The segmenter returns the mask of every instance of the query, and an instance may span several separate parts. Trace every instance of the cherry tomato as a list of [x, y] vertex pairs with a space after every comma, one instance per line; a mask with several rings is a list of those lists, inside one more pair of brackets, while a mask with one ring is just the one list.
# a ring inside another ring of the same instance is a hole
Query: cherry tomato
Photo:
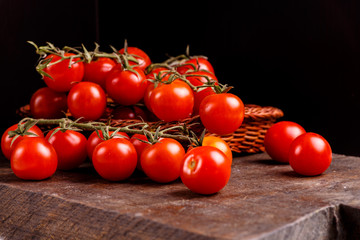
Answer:
[[[192, 85], [197, 86], [201, 86], [207, 83], [208, 83], [208, 79], [211, 81], [215, 81], [215, 85], [218, 85], [218, 80], [214, 74], [204, 71], [195, 71], [197, 72], [193, 72], [186, 77]], [[200, 88], [199, 91], [193, 91], [194, 97], [194, 104], [193, 115], [198, 115], [199, 113], [199, 108], [202, 101], [205, 97], [209, 95], [216, 94], [214, 90], [210, 87], [205, 87], [207, 88]], [[201, 75], [203, 76], [198, 76]]]
[[57, 166], [58, 161], [56, 152], [52, 145], [45, 139], [40, 137], [34, 137], [30, 138], [25, 138], [17, 144], [13, 151], [11, 155], [11, 168], [15, 175], [21, 179], [32, 180], [42, 180], [51, 177], [55, 173]]
[[67, 98], [66, 93], [56, 92], [47, 87], [44, 87], [37, 90], [32, 96], [30, 100], [30, 107], [31, 115], [35, 118], [39, 118], [52, 119], [64, 117], [67, 110]]
[[106, 108], [106, 101], [107, 103], [106, 95], [103, 89], [98, 84], [90, 82], [82, 82], [75, 85], [70, 91], [67, 98], [68, 107], [70, 112], [74, 118], [82, 118], [87, 121], [99, 119], [103, 114]]
[[120, 119], [125, 120], [134, 119], [147, 121], [147, 116], [146, 114], [140, 107], [136, 106], [118, 106], [113, 110], [111, 114], [113, 119]]
[[167, 71], [170, 69], [163, 67], [159, 67], [152, 69], [147, 75], [146, 73], [146, 78], [149, 79], [153, 79], [153, 80], [155, 79], [155, 75], [160, 75], [158, 74], [163, 73], [162, 75], [166, 74], [166, 70]]
[[[132, 66], [136, 65], [143, 70], [145, 70], [151, 63], [151, 61], [148, 55], [142, 50], [136, 47], [127, 47], [127, 53], [131, 55], [137, 59], [138, 63], [131, 61], [129, 61], [129, 64]], [[124, 54], [125, 50], [123, 47], [120, 51], [119, 49], [119, 53]]]
[[99, 58], [89, 63], [84, 63], [84, 76], [83, 81], [87, 81], [96, 83], [98, 84], [105, 90], [106, 81], [106, 77], [107, 75], [113, 68], [116, 64], [112, 59], [108, 58]]
[[267, 152], [272, 159], [281, 162], [288, 163], [289, 161], [288, 157], [290, 146], [293, 140], [299, 136], [306, 132], [304, 128], [298, 124], [294, 122], [288, 121], [280, 121], [271, 126], [267, 131], [264, 140], [265, 151]]
[[289, 161], [290, 165], [295, 172], [302, 175], [309, 176], [314, 176], [322, 174], [330, 166], [332, 159], [332, 151], [330, 146], [326, 139], [320, 135], [312, 132], [308, 132], [301, 135], [294, 139], [290, 146], [289, 153]]
[[1, 148], [4, 155], [7, 159], [10, 159], [11, 155], [11, 153], [14, 148], [19, 142], [25, 138], [30, 137], [44, 137], [43, 133], [40, 128], [35, 125], [28, 130], [28, 131], [33, 133], [36, 135], [26, 135], [17, 137], [17, 139], [11, 144], [12, 140], [13, 142], [13, 137], [10, 137], [8, 134], [9, 131], [13, 131], [17, 129], [18, 128], [18, 124], [15, 124], [11, 126], [3, 133], [1, 140]]
[[150, 112], [153, 112], [153, 110], [152, 110], [150, 101], [152, 93], [155, 87], [154, 83], [150, 82], [149, 82], [144, 94], [144, 98], [143, 98], [145, 105]]
[[[92, 132], [87, 141], [87, 154], [90, 160], [92, 160], [93, 151], [98, 144], [104, 141], [102, 138], [104, 138], [102, 131], [99, 131], [99, 135], [98, 134], [95, 130], [94, 132]], [[112, 138], [115, 138], [120, 137], [118, 138], [124, 137], [127, 139], [129, 139], [129, 135], [123, 132], [117, 132], [115, 136]], [[109, 135], [113, 135], [113, 131], [109, 131]], [[98, 136], [100, 135], [100, 137]]]
[[136, 167], [137, 163], [137, 155], [135, 147], [127, 140], [123, 138], [112, 138], [101, 143], [96, 146], [93, 153], [92, 160], [95, 169], [100, 176], [105, 179], [111, 181], [119, 181], [124, 180], [130, 177], [134, 171]]
[[227, 156], [231, 163], [232, 163], [233, 155], [232, 157], [232, 152], [229, 146], [222, 138], [214, 136], [205, 136], [202, 143], [202, 146], [211, 146], [216, 148], [220, 150]]
[[[132, 71], [120, 68], [121, 67], [115, 67], [109, 74], [106, 79], [106, 90], [110, 98], [112, 98], [116, 102], [122, 105], [133, 105], [137, 103], [144, 97], [145, 91], [148, 85], [148, 82], [144, 73], [140, 68], [134, 67]], [[137, 74], [133, 72], [134, 70]]]
[[214, 74], [214, 69], [210, 62], [205, 58], [201, 57], [197, 57], [187, 60], [179, 66], [178, 65], [177, 70], [180, 74], [184, 74], [190, 71], [195, 71], [204, 70], [210, 72]]
[[156, 143], [144, 149], [141, 155], [140, 159], [142, 168], [145, 174], [152, 180], [156, 182], [163, 183], [168, 183], [173, 181], [179, 178], [182, 162], [183, 156], [184, 158], [185, 151], [181, 144], [177, 141], [173, 139], [167, 138], [163, 138]]
[[230, 161], [223, 152], [216, 148], [211, 146], [202, 146], [200, 147], [196, 147], [189, 151], [184, 157], [182, 169], [180, 175], [182, 182], [192, 191], [196, 193], [208, 195], [209, 194], [213, 194], [219, 191], [225, 187], [229, 180], [231, 173], [231, 163]]
[[223, 93], [206, 96], [202, 101], [199, 108], [199, 113], [201, 121], [204, 126], [209, 132], [214, 133], [219, 135], [223, 135], [232, 133], [238, 129], [243, 121], [245, 112], [243, 103], [241, 99], [235, 95], [230, 93]]
[[[72, 59], [69, 69], [70, 59], [67, 59], [53, 65], [46, 67], [43, 71], [50, 75], [51, 78], [44, 76], [43, 78], [47, 86], [53, 90], [59, 92], [66, 92], [70, 90], [73, 85], [81, 81], [82, 81], [84, 73], [84, 66], [82, 62], [76, 62], [80, 59], [77, 58]], [[51, 62], [52, 63], [56, 62], [61, 59], [61, 57], [51, 54], [45, 58], [48, 59], [52, 59]], [[76, 54], [68, 53], [63, 54], [67, 57]]]
[[[134, 134], [130, 139], [130, 141], [134, 146], [136, 150], [137, 154], [137, 169], [141, 171], [142, 171], [141, 162], [141, 158], [140, 158], [142, 153], [146, 147], [151, 146], [151, 144], [144, 141], [148, 141], [147, 137], [145, 135], [141, 134]], [[140, 140], [144, 140], [142, 141]]]
[[57, 168], [61, 170], [69, 170], [74, 169], [78, 167], [85, 161], [87, 156], [86, 147], [87, 140], [85, 136], [81, 133], [71, 130], [67, 130], [64, 132], [58, 131], [53, 135], [52, 135], [55, 129], [49, 131], [45, 138], [54, 148], [57, 154], [58, 158], [58, 164]]
[[181, 120], [190, 117], [193, 111], [194, 101], [194, 96], [191, 88], [184, 82], [180, 80], [176, 80], [169, 84], [161, 83], [155, 88], [153, 90], [150, 97], [150, 102], [151, 108], [153, 112], [158, 118], [167, 122]]

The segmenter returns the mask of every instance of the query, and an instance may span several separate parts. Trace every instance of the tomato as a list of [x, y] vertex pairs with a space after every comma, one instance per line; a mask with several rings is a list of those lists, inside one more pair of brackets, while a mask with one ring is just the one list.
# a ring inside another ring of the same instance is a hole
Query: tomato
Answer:
[[289, 153], [289, 161], [290, 165], [295, 172], [302, 175], [309, 176], [314, 176], [319, 175], [326, 171], [330, 165], [332, 160], [332, 151], [330, 146], [326, 139], [320, 135], [312, 132], [308, 132], [301, 135], [294, 139], [290, 146]]
[[185, 61], [185, 62], [181, 64], [177, 67], [177, 70], [180, 74], [184, 74], [191, 71], [195, 71], [204, 70], [210, 72], [214, 74], [214, 69], [210, 62], [205, 58], [201, 57], [196, 57]]
[[168, 183], [173, 181], [179, 178], [182, 162], [183, 156], [184, 158], [185, 151], [181, 144], [177, 141], [173, 139], [167, 138], [163, 138], [156, 143], [144, 149], [141, 155], [140, 159], [142, 168], [145, 174], [152, 180], [156, 182], [163, 183]]
[[137, 103], [144, 97], [145, 91], [148, 85], [148, 82], [144, 73], [140, 68], [134, 66], [133, 70], [138, 73], [137, 74], [132, 71], [124, 69], [117, 67], [115, 67], [109, 74], [106, 79], [106, 90], [110, 98], [111, 98], [116, 102], [122, 105], [133, 105]]
[[232, 133], [238, 129], [243, 121], [245, 112], [243, 103], [241, 99], [235, 95], [230, 93], [222, 93], [220, 94], [216, 94], [210, 95], [204, 98], [201, 103], [199, 109], [199, 113], [201, 121], [204, 126], [209, 132], [214, 133], [219, 135], [223, 135]]
[[272, 159], [280, 162], [287, 163], [289, 162], [288, 155], [290, 146], [293, 140], [302, 134], [306, 132], [304, 128], [298, 124], [294, 122], [288, 121], [280, 121], [271, 126], [267, 131], [265, 135], [264, 142], [265, 151], [267, 152]]
[[[132, 66], [136, 65], [143, 70], [145, 70], [151, 63], [151, 61], [148, 55], [142, 50], [136, 47], [127, 47], [127, 53], [133, 56], [138, 62], [138, 63], [131, 61], [129, 61], [129, 64]], [[120, 51], [119, 49], [119, 53], [124, 54], [125, 50], [123, 47]]]
[[55, 173], [57, 166], [58, 161], [56, 152], [52, 145], [45, 139], [40, 137], [34, 137], [30, 138], [25, 138], [17, 144], [13, 151], [11, 155], [11, 168], [15, 175], [21, 179], [32, 180], [42, 180], [51, 177]]
[[233, 155], [232, 157], [232, 152], [229, 146], [222, 138], [214, 136], [205, 136], [202, 143], [202, 146], [211, 146], [216, 148], [222, 151], [227, 157], [230, 161], [232, 164]]
[[52, 135], [55, 129], [49, 131], [45, 138], [54, 148], [57, 154], [58, 158], [58, 164], [57, 168], [61, 170], [69, 170], [74, 169], [78, 167], [85, 161], [87, 156], [86, 147], [87, 140], [85, 136], [81, 133], [71, 130], [67, 130], [64, 132], [58, 131], [53, 135]]
[[70, 112], [74, 118], [82, 118], [87, 121], [99, 119], [103, 114], [106, 108], [107, 98], [106, 100], [106, 95], [103, 89], [98, 84], [90, 82], [82, 82], [75, 85], [70, 91], [67, 98], [68, 107]]
[[[141, 162], [141, 158], [140, 158], [142, 153], [146, 147], [151, 146], [151, 144], [144, 141], [148, 141], [148, 139], [145, 135], [141, 134], [134, 134], [130, 139], [130, 141], [134, 146], [136, 150], [137, 154], [137, 169], [141, 171], [142, 171]], [[143, 141], [141, 141], [142, 139]]]
[[147, 116], [146, 114], [140, 107], [136, 106], [132, 105], [134, 106], [119, 106], [114, 109], [111, 114], [112, 115], [112, 119], [121, 119], [125, 120], [134, 119], [147, 121]]
[[9, 131], [13, 131], [17, 129], [18, 128], [18, 124], [14, 124], [7, 129], [6, 130], [3, 134], [1, 140], [1, 148], [4, 155], [7, 159], [10, 159], [11, 155], [11, 153], [14, 148], [19, 142], [25, 138], [32, 137], [44, 137], [43, 133], [40, 128], [35, 125], [28, 130], [28, 131], [33, 133], [36, 135], [26, 135], [17, 137], [17, 138], [12, 144], [13, 138], [8, 135]]
[[[102, 131], [99, 131], [98, 133], [95, 131], [93, 131], [88, 138], [87, 143], [86, 150], [87, 148], [87, 154], [90, 160], [92, 160], [93, 151], [98, 144], [104, 141], [104, 140], [100, 138], [105, 138], [104, 137]], [[115, 136], [113, 137], [115, 138], [120, 137], [118, 138], [124, 137], [127, 139], [129, 139], [129, 135], [123, 132], [117, 132]], [[112, 131], [109, 131], [109, 135], [111, 135], [115, 132]], [[100, 137], [98, 135], [99, 132]]]
[[159, 67], [152, 69], [147, 75], [146, 73], [146, 78], [149, 79], [155, 80], [154, 79], [156, 78], [154, 77], [160, 74], [160, 72], [163, 73], [162, 76], [165, 74], [166, 74], [167, 71], [169, 71], [169, 69], [164, 67]]
[[137, 163], [137, 155], [135, 147], [127, 140], [123, 138], [112, 138], [101, 143], [96, 146], [93, 153], [92, 160], [95, 169], [98, 174], [103, 178], [110, 181], [119, 181], [124, 180], [130, 177], [135, 170]]
[[149, 82], [144, 94], [143, 100], [144, 100], [145, 105], [150, 112], [153, 112], [153, 110], [152, 110], [150, 101], [152, 93], [155, 87], [154, 83], [150, 82]]
[[89, 63], [84, 63], [84, 74], [83, 81], [87, 81], [96, 83], [98, 84], [105, 90], [106, 77], [107, 75], [113, 68], [116, 64], [112, 59], [108, 58], [97, 58], [96, 60], [92, 61]]
[[[218, 85], [218, 80], [214, 74], [204, 71], [196, 71], [198, 72], [193, 72], [188, 76], [186, 77], [192, 85], [197, 86], [201, 86], [207, 83], [208, 83], [208, 79], [215, 82], [215, 85]], [[199, 108], [202, 101], [206, 96], [210, 95], [215, 94], [215, 92], [211, 87], [207, 87], [205, 88], [201, 88], [197, 91], [193, 91], [194, 95], [194, 104], [193, 115], [198, 115], [199, 113]], [[195, 76], [197, 75], [203, 75], [201, 76]]]
[[54, 119], [64, 117], [67, 110], [67, 98], [66, 93], [56, 92], [51, 89], [47, 87], [44, 87], [37, 90], [32, 96], [30, 100], [30, 108], [31, 114], [33, 118], [37, 118]]
[[226, 156], [223, 152], [216, 148], [211, 146], [202, 146], [200, 147], [196, 147], [189, 151], [184, 157], [182, 168], [180, 175], [182, 182], [193, 192], [206, 195], [215, 193], [219, 191], [225, 187], [229, 180], [231, 173], [231, 162]]
[[169, 84], [160, 83], [157, 87], [153, 89], [150, 97], [150, 102], [151, 108], [153, 112], [158, 118], [167, 122], [181, 120], [190, 117], [193, 111], [194, 101], [194, 96], [191, 88], [184, 82], [180, 80], [176, 80]]
[[[46, 67], [43, 71], [50, 75], [51, 78], [44, 76], [43, 78], [47, 86], [53, 90], [59, 92], [66, 92], [70, 90], [73, 85], [81, 81], [82, 81], [84, 73], [84, 66], [82, 62], [76, 62], [80, 59], [77, 58], [72, 59], [69, 69], [70, 59], [67, 59], [53, 65]], [[56, 55], [51, 54], [45, 58], [48, 59], [52, 59], [51, 62], [52, 63], [56, 62], [62, 58]], [[71, 56], [76, 54], [70, 53], [65, 53], [64, 56]]]

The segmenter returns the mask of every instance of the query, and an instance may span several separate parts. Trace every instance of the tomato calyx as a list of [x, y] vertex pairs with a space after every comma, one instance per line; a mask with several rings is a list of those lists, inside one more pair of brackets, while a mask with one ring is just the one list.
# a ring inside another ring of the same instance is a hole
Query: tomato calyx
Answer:
[[12, 140], [10, 146], [15, 142], [18, 137], [23, 136], [34, 136], [38, 137], [38, 135], [34, 133], [29, 131], [32, 127], [36, 125], [37, 121], [27, 121], [27, 118], [24, 119], [18, 123], [18, 125], [17, 129], [8, 132], [9, 137], [13, 139]]

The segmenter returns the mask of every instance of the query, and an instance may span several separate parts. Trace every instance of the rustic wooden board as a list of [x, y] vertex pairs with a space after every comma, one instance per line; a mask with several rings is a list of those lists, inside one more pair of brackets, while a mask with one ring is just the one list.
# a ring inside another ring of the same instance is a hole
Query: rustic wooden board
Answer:
[[234, 158], [232, 174], [228, 184], [220, 193], [210, 196], [202, 196], [191, 192], [179, 181], [169, 184], [155, 184], [141, 173], [137, 173], [126, 182], [110, 183], [100, 178], [93, 169], [90, 164], [86, 164], [76, 171], [59, 171], [50, 179], [43, 181], [23, 181], [13, 176], [7, 160], [0, 159], [0, 238], [9, 239], [281, 239], [288, 239], [298, 237], [298, 239], [360, 239], [360, 158], [334, 154], [332, 165], [323, 175], [315, 177], [302, 177], [294, 173], [289, 165], [279, 164], [273, 161], [265, 154], [257, 154]]

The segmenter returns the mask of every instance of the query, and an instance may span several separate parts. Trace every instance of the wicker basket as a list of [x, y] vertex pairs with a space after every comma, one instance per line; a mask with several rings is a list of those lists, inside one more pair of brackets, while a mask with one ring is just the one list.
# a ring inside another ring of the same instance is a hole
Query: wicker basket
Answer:
[[[283, 112], [279, 109], [274, 107], [268, 106], [257, 106], [259, 105], [245, 104], [245, 116], [242, 125], [233, 134], [219, 136], [229, 144], [230, 147], [233, 152], [242, 153], [255, 153], [264, 151], [264, 139], [266, 132], [277, 120], [283, 116]], [[200, 135], [204, 128], [201, 123], [199, 116], [194, 116], [194, 117], [182, 120], [180, 124], [185, 124], [196, 133]], [[99, 121], [109, 122], [111, 126], [117, 127], [121, 127], [139, 122], [141, 120], [126, 120], [102, 119]], [[149, 122], [150, 127], [155, 127], [161, 126], [161, 128], [166, 128], [180, 123], [177, 122], [171, 122], [167, 123], [161, 122]], [[18, 114], [22, 117], [27, 117], [31, 116], [29, 104], [18, 109]], [[208, 134], [213, 135], [218, 136], [214, 134]]]

